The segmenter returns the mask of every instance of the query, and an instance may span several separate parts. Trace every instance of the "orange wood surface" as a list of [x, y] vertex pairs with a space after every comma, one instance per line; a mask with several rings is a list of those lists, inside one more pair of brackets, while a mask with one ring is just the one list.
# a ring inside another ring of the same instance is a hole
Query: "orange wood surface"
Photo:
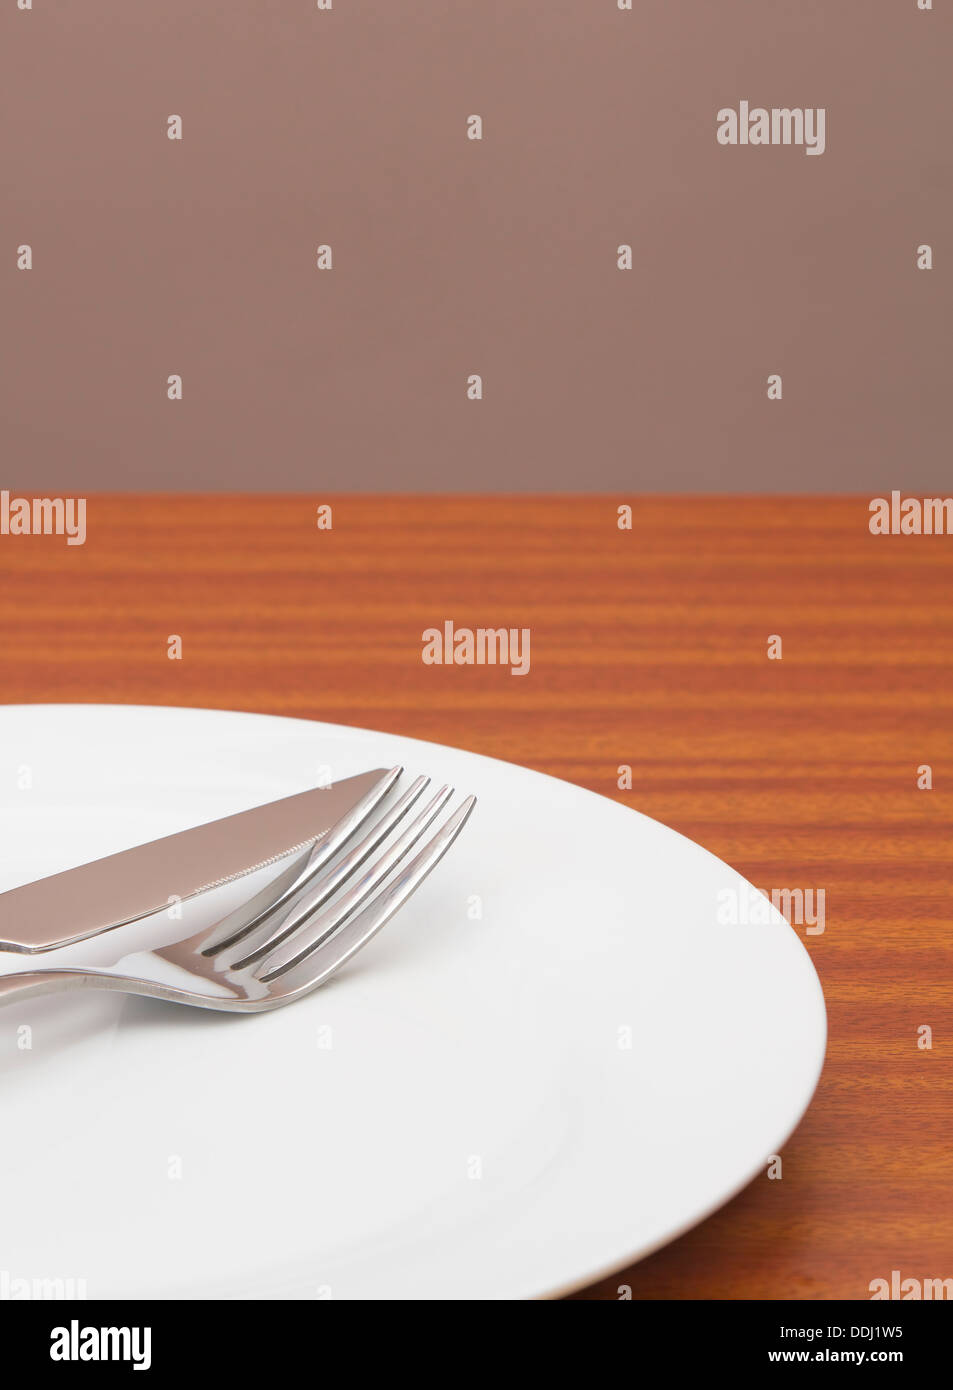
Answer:
[[[897, 1269], [916, 1278], [953, 1277], [950, 1033], [953, 1028], [953, 934], [950, 889], [953, 747], [953, 537], [870, 536], [866, 499], [263, 497], [90, 497], [87, 544], [69, 548], [61, 537], [0, 537], [0, 632], [3, 702], [129, 702], [223, 707], [342, 722], [450, 743], [554, 774], [640, 809], [705, 845], [760, 886], [812, 886], [826, 891], [826, 931], [805, 939], [826, 991], [830, 1032], [827, 1063], [814, 1104], [783, 1152], [783, 1179], [759, 1178], [723, 1210], [671, 1246], [580, 1296], [616, 1298], [622, 1284], [637, 1298], [868, 1298], [870, 1281]], [[426, 667], [421, 660], [421, 632], [450, 618], [459, 626], [530, 627], [533, 670], [523, 679], [497, 668]], [[618, 530], [615, 507], [628, 500], [635, 510], [632, 530]], [[314, 524], [318, 501], [333, 505], [333, 531]], [[617, 767], [632, 765], [634, 789], [617, 790]], [[917, 790], [917, 767], [933, 768], [934, 790]], [[169, 635], [183, 637], [183, 660], [167, 659]], [[771, 634], [783, 637], [783, 660], [766, 659]], [[917, 1048], [921, 1025], [934, 1029], [933, 1050]]]

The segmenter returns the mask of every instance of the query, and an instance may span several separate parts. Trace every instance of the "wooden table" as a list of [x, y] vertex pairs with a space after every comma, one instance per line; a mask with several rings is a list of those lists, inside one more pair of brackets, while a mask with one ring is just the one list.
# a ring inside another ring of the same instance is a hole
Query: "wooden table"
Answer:
[[[827, 1064], [813, 1107], [783, 1153], [783, 1180], [758, 1179], [718, 1214], [660, 1253], [579, 1296], [615, 1298], [622, 1283], [638, 1298], [867, 1298], [870, 1281], [897, 1269], [916, 1278], [953, 1276], [950, 1035], [953, 1028], [953, 939], [950, 902], [953, 675], [953, 537], [871, 537], [865, 499], [747, 499], [263, 497], [92, 497], [86, 546], [67, 547], [62, 537], [0, 537], [2, 700], [138, 702], [235, 708], [350, 723], [459, 745], [548, 772], [635, 806], [702, 843], [760, 886], [815, 886], [826, 890], [826, 931], [805, 939], [825, 986], [831, 1030]], [[421, 633], [450, 617], [458, 626], [530, 627], [533, 670], [523, 679], [491, 667], [427, 667], [421, 663]], [[317, 503], [333, 506], [333, 530], [316, 528]], [[633, 503], [633, 529], [618, 530], [616, 507]], [[633, 791], [617, 791], [617, 767], [632, 765]], [[917, 767], [932, 766], [934, 790], [917, 789]], [[183, 638], [183, 660], [166, 658], [171, 634]], [[766, 659], [771, 634], [782, 636], [782, 660]], [[918, 1027], [934, 1029], [933, 1050], [918, 1049]]]

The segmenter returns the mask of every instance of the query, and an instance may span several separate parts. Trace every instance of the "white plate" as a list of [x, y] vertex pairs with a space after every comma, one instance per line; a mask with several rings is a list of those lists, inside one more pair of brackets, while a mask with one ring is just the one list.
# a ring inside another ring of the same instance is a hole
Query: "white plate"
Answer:
[[805, 948], [778, 912], [762, 926], [718, 926], [719, 892], [747, 885], [706, 850], [642, 815], [558, 780], [458, 750], [370, 731], [234, 712], [106, 706], [0, 706], [0, 889], [316, 784], [328, 767], [334, 779], [397, 761], [480, 797], [476, 812], [450, 854], [381, 936], [320, 992], [274, 1014], [226, 1016], [141, 998], [85, 991], [25, 1001], [0, 1011], [0, 1268], [8, 1278], [84, 1280], [87, 1297], [270, 1296], [353, 1298], [526, 1297], [575, 1288], [670, 1241], [730, 1198], [776, 1154], [809, 1103], [822, 1065], [827, 1025], [821, 989]]

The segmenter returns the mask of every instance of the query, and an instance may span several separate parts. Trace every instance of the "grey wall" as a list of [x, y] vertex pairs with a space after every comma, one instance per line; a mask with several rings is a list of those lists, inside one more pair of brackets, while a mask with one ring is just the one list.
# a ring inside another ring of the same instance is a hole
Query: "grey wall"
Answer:
[[[916, 0], [717, 0], [636, 0], [630, 13], [608, 0], [338, 0], [325, 12], [312, 0], [85, 0], [81, 6], [37, 0], [24, 12], [10, 0], [0, 11], [4, 150], [0, 249], [3, 487], [80, 492], [100, 489], [910, 491], [945, 488], [949, 472], [953, 211], [948, 100], [953, 57], [953, 5], [920, 11]], [[718, 144], [716, 113], [740, 104], [826, 110], [826, 148]], [[483, 376], [484, 399], [467, 400], [469, 374]], [[617, 269], [616, 247], [632, 244], [633, 269]], [[332, 246], [333, 269], [316, 269], [317, 245]], [[933, 245], [934, 269], [917, 269], [919, 245]], [[483, 118], [483, 141], [467, 139], [467, 117]], [[182, 117], [182, 141], [167, 139], [168, 116]], [[17, 269], [18, 246], [32, 247], [33, 269]], [[768, 400], [768, 376], [782, 376], [782, 400]], [[167, 398], [169, 375], [182, 376], [182, 400]]]

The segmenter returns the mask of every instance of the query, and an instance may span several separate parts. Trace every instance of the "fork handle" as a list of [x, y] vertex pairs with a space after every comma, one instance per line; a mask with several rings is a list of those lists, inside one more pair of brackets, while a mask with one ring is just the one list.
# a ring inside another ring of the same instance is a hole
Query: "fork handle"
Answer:
[[0, 978], [0, 1006], [28, 996], [47, 992], [56, 987], [56, 982], [47, 974], [38, 973], [14, 975]]

